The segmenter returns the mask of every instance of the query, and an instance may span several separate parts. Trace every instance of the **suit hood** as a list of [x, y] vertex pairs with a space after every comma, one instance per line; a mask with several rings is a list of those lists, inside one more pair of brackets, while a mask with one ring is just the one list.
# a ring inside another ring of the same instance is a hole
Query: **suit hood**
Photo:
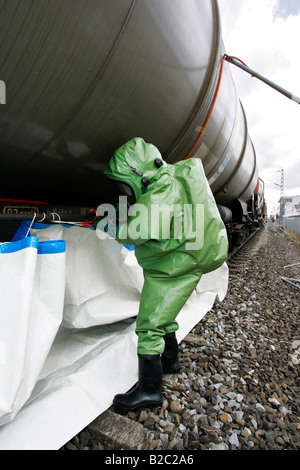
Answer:
[[109, 179], [124, 183], [131, 187], [135, 195], [136, 200], [145, 192], [151, 181], [157, 174], [161, 166], [165, 166], [168, 164], [163, 161], [162, 157], [158, 149], [152, 144], [147, 143], [141, 138], [134, 138], [120, 147], [112, 156], [104, 173]]

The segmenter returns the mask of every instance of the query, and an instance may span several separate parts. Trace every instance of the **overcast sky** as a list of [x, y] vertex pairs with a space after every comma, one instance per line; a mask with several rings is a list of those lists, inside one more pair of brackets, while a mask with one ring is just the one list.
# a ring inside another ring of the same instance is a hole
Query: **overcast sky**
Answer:
[[[300, 93], [300, 0], [219, 0], [222, 26], [222, 33], [226, 54], [240, 58], [252, 69], [299, 97]], [[300, 105], [292, 101], [263, 83], [234, 66], [230, 65], [233, 77], [238, 91], [238, 95], [245, 109], [248, 123], [249, 133], [256, 151], [260, 177], [265, 180], [266, 190], [266, 196], [269, 208], [269, 212], [275, 209], [274, 204], [278, 202], [280, 195], [280, 188], [273, 183], [280, 184], [280, 174], [279, 170], [284, 169], [284, 195], [300, 195]]]

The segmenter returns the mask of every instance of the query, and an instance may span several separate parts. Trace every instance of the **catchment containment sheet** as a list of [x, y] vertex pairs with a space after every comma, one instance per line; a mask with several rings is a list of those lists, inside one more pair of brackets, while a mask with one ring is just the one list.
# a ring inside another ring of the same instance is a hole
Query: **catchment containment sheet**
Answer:
[[[0, 450], [57, 450], [111, 406], [114, 394], [126, 392], [136, 383], [138, 375], [137, 362], [135, 324], [143, 282], [143, 272], [136, 259], [133, 251], [109, 238], [99, 239], [95, 231], [88, 228], [34, 224], [28, 234], [28, 224], [24, 224], [11, 243], [0, 245], [0, 319], [1, 323], [0, 348]], [[179, 343], [212, 307], [216, 299], [222, 301], [226, 295], [228, 286], [228, 269], [226, 262], [221, 268], [204, 275], [177, 318], [179, 325], [177, 336]]]

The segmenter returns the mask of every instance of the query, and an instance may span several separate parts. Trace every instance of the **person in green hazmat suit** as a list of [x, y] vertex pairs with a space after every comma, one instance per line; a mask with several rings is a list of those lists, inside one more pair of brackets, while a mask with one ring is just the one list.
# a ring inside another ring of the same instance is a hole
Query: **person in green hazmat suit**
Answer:
[[161, 385], [163, 373], [175, 373], [179, 371], [178, 346], [175, 332], [178, 328], [176, 317], [198, 284], [202, 275], [218, 268], [223, 264], [227, 257], [228, 245], [226, 230], [219, 214], [218, 209], [205, 176], [201, 160], [196, 158], [168, 164], [164, 161], [158, 149], [141, 138], [134, 138], [120, 147], [112, 156], [104, 174], [118, 186], [119, 195], [127, 195], [129, 204], [124, 223], [120, 220], [117, 226], [116, 238], [119, 243], [134, 245], [137, 261], [143, 269], [144, 281], [136, 323], [138, 366], [138, 381], [134, 389], [128, 393], [115, 395], [113, 404], [127, 410], [134, 409], [144, 405], [158, 405], [162, 403]]

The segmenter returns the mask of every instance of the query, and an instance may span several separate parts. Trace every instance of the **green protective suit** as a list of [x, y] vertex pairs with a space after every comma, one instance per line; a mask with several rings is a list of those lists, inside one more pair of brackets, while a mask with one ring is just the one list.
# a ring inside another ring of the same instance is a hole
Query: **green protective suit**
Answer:
[[145, 279], [141, 297], [136, 329], [138, 337], [138, 354], [161, 354], [164, 350], [164, 341], [163, 336], [167, 333], [175, 332], [178, 328], [176, 317], [198, 284], [203, 273], [207, 273], [221, 266], [227, 257], [228, 244], [226, 230], [220, 216], [204, 172], [201, 160], [191, 159], [171, 165], [163, 161], [160, 152], [154, 145], [146, 143], [140, 138], [135, 138], [126, 143], [115, 152], [110, 160], [105, 173], [108, 178], [128, 185], [133, 190], [136, 201], [128, 210], [127, 221], [119, 226], [117, 237], [118, 243], [134, 245], [136, 257], [143, 270]]

